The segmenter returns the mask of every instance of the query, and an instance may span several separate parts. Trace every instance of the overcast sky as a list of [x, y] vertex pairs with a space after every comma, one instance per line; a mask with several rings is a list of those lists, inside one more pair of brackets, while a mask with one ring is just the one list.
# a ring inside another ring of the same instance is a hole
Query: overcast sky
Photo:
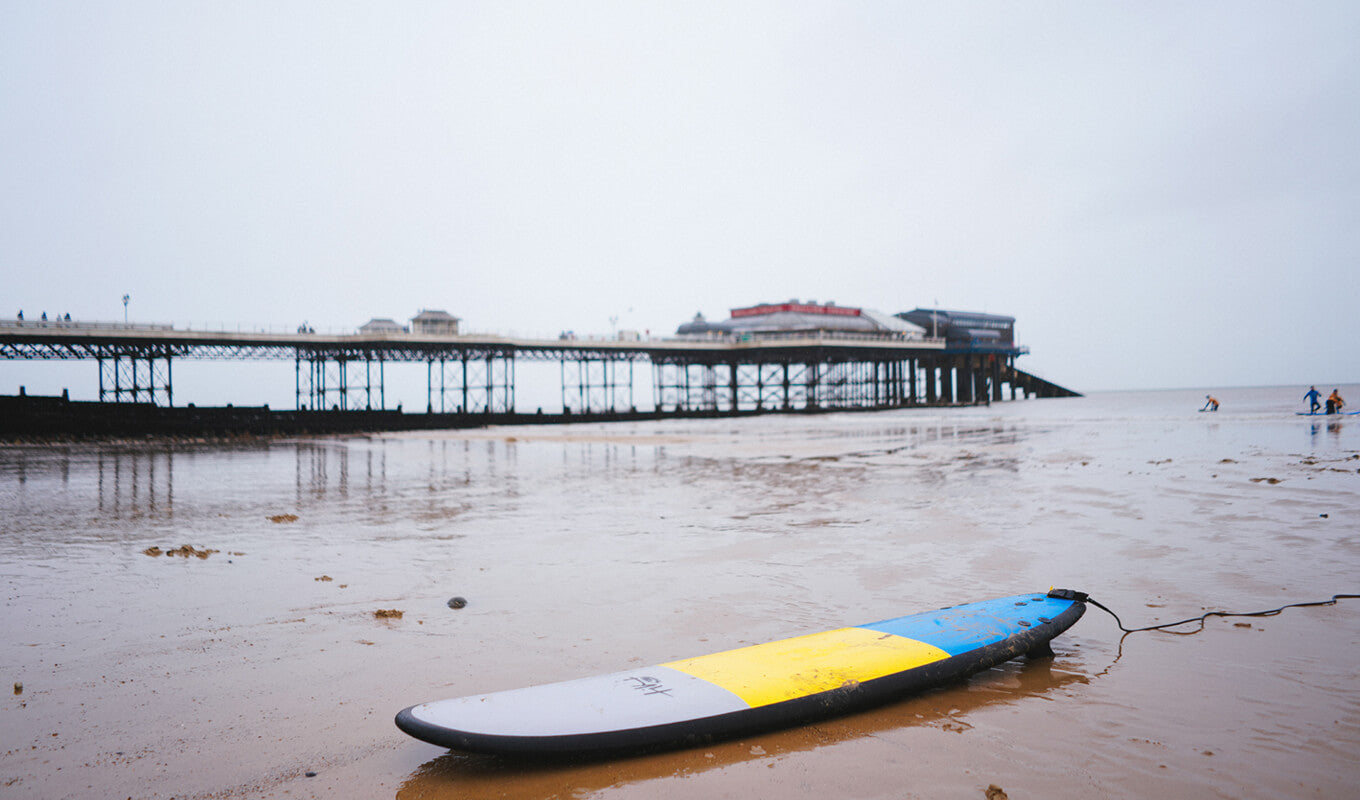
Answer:
[[[126, 292], [133, 321], [351, 330], [375, 315], [405, 321], [423, 307], [449, 310], [468, 330], [555, 336], [560, 330], [608, 334], [614, 325], [667, 335], [697, 312], [723, 319], [731, 307], [798, 297], [896, 312], [929, 305], [1015, 315], [1019, 340], [1033, 350], [1019, 365], [1076, 390], [1360, 382], [1360, 2], [1336, 2], [571, 2], [27, 2], [0, 0], [0, 313], [121, 320]], [[9, 393], [36, 367], [0, 362], [0, 392]]]

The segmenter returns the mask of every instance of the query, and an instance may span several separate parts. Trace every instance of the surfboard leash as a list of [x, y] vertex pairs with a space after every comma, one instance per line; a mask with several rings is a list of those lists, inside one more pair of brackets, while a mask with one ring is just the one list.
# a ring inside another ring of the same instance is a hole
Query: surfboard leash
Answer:
[[[1288, 608], [1325, 606], [1334, 605], [1341, 599], [1360, 599], [1360, 594], [1335, 594], [1328, 600], [1312, 601], [1292, 603], [1268, 610], [1244, 612], [1211, 611], [1199, 616], [1173, 622], [1136, 628], [1127, 628], [1117, 614], [1085, 593], [1067, 589], [1052, 589], [1049, 593], [1050, 597], [1088, 603], [1110, 614], [1115, 620], [1118, 626], [1125, 634], [1148, 631], [1162, 631], [1175, 635], [1192, 635], [1203, 631], [1206, 620], [1210, 617], [1266, 617], [1278, 615]], [[1175, 631], [1167, 629], [1198, 622], [1198, 628], [1187, 631]]]

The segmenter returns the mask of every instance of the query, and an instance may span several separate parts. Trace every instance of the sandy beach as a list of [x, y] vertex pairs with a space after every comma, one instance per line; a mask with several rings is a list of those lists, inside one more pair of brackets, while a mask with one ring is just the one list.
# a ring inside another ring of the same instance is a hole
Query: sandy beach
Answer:
[[1110, 616], [1095, 608], [1055, 643], [1053, 659], [1011, 662], [958, 684], [867, 712], [700, 748], [626, 758], [537, 762], [453, 753], [409, 738], [393, 726], [393, 714], [412, 703], [592, 675], [991, 597], [1063, 586], [1089, 592], [1134, 627], [1222, 610], [1253, 611], [1360, 590], [1360, 420], [1296, 417], [1302, 388], [1219, 390], [1220, 412], [1198, 413], [1203, 391], [1117, 393], [959, 409], [515, 429], [218, 444], [115, 443], [0, 447], [0, 565], [4, 594], [0, 663], [15, 688], [0, 707], [0, 794], [7, 798], [664, 798], [725, 797], [985, 798], [991, 786], [1018, 797], [1343, 797], [1355, 794], [1360, 728], [1360, 599], [1252, 618], [1210, 619], [1198, 635], [1121, 634]]

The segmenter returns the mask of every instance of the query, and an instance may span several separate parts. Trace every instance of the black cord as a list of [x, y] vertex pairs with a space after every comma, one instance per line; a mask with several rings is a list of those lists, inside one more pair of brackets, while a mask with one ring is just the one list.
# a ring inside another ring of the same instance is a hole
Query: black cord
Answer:
[[[1118, 615], [1102, 604], [1088, 596], [1085, 601], [1109, 613], [1115, 620], [1120, 629], [1126, 634], [1136, 632], [1160, 630], [1176, 635], [1192, 635], [1202, 631], [1209, 616], [1227, 617], [1264, 617], [1277, 615], [1289, 608], [1335, 605], [1339, 599], [1360, 599], [1360, 594], [1335, 594], [1329, 600], [1293, 603], [1268, 610], [1252, 612], [1234, 612], [1212, 611], [1199, 616], [1175, 622], [1130, 629], [1124, 626]], [[1176, 631], [1164, 630], [1198, 621], [1200, 627], [1190, 631]]]

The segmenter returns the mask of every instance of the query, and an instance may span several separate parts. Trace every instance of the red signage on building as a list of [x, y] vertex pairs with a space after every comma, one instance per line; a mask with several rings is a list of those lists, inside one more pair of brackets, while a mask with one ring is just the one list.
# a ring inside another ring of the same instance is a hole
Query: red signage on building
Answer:
[[781, 312], [791, 312], [837, 316], [861, 316], [861, 309], [831, 305], [804, 304], [790, 302], [777, 304], [764, 304], [745, 308], [731, 309], [731, 318], [737, 318], [771, 314]]

